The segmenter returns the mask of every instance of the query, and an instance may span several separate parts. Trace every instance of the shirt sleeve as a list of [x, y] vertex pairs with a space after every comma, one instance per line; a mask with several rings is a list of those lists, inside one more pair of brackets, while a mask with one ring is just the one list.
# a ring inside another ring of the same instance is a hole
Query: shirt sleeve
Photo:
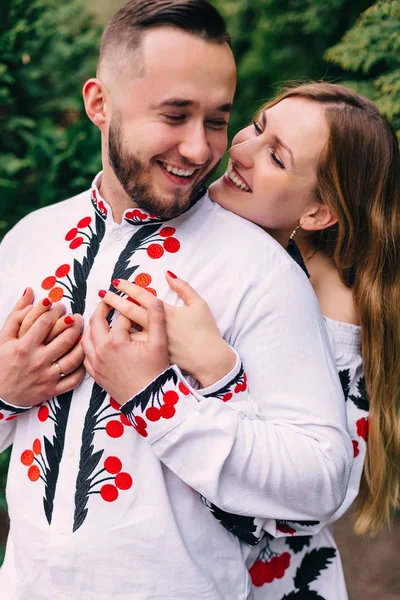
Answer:
[[243, 363], [225, 386], [224, 393], [211, 396], [189, 386], [176, 366], [172, 366], [120, 409], [145, 439], [161, 461], [179, 477], [220, 509], [240, 515], [258, 515], [262, 519], [303, 520], [320, 520], [329, 518], [340, 506], [345, 496], [352, 459], [352, 445], [347, 432], [343, 396], [324, 326], [314, 294], [306, 278], [296, 269], [284, 269], [253, 286], [240, 302], [230, 342], [242, 357]]

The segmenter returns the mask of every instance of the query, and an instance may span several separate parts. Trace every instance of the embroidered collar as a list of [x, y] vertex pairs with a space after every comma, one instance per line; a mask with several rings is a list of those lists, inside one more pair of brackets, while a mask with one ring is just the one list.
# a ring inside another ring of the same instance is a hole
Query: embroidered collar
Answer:
[[[112, 221], [112, 212], [111, 208], [101, 196], [99, 190], [99, 185], [101, 181], [102, 172], [100, 172], [93, 181], [91, 188], [91, 202], [96, 213], [105, 221]], [[125, 210], [122, 221], [131, 225], [138, 226], [149, 223], [162, 223], [171, 219], [160, 218], [156, 215], [147, 212], [139, 208]], [[206, 192], [206, 188], [202, 187], [193, 199], [188, 207], [180, 214], [183, 214], [190, 210]]]

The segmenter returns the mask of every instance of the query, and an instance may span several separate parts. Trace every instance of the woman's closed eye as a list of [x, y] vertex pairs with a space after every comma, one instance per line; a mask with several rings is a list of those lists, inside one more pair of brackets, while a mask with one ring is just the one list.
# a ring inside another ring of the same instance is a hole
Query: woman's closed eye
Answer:
[[[270, 151], [271, 161], [272, 161], [274, 165], [283, 170], [285, 170], [285, 166], [284, 164], [278, 157], [273, 150]], [[256, 131], [256, 134], [259, 135], [263, 133], [263, 129], [262, 128], [258, 122], [254, 121], [253, 125]]]

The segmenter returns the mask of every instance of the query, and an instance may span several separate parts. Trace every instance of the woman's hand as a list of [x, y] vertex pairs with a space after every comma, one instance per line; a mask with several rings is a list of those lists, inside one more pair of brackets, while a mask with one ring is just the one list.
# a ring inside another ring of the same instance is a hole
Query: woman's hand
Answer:
[[[185, 307], [177, 307], [164, 303], [167, 324], [168, 348], [171, 364], [177, 364], [182, 371], [191, 375], [201, 383], [202, 387], [207, 387], [218, 381], [228, 373], [234, 367], [236, 360], [236, 355], [221, 336], [215, 321], [207, 304], [188, 283], [167, 273], [167, 280], [172, 289], [180, 296], [185, 303]], [[141, 336], [146, 336], [147, 326], [147, 310], [153, 296], [143, 288], [123, 280], [113, 282], [114, 286], [128, 296], [130, 300], [118, 296], [112, 292], [107, 292], [103, 300], [133, 322], [143, 327], [143, 332], [134, 335]]]
[[85, 376], [82, 364], [84, 356], [81, 345], [77, 343], [82, 327], [82, 318], [77, 314], [74, 322], [47, 344], [46, 341], [57, 326], [65, 311], [62, 305], [44, 307], [47, 311], [37, 308], [36, 319], [22, 337], [19, 337], [20, 327], [31, 311], [36, 309], [32, 307], [33, 292], [29, 287], [7, 318], [0, 332], [0, 362], [2, 366], [0, 373], [0, 397], [11, 405], [25, 407], [33, 406], [75, 388]]

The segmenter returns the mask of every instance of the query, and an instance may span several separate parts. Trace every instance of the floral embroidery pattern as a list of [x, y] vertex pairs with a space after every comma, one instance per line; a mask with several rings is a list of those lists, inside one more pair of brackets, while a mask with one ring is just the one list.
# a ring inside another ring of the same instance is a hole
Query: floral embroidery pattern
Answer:
[[214, 505], [203, 496], [200, 496], [204, 504], [221, 524], [225, 528], [239, 538], [239, 539], [252, 546], [256, 545], [263, 539], [265, 532], [256, 531], [258, 530], [253, 518], [226, 512]]
[[284, 575], [286, 570], [290, 565], [290, 555], [287, 551], [279, 555], [273, 552], [270, 548], [269, 541], [267, 541], [266, 547], [262, 549], [256, 561], [249, 571], [253, 586], [260, 587], [266, 583], [270, 583], [275, 579], [281, 579]]
[[91, 194], [91, 201], [95, 211], [98, 216], [104, 220], [106, 220], [108, 212], [106, 207], [103, 201], [102, 200], [98, 200], [97, 195], [96, 189], [93, 188]]
[[[9, 406], [4, 402], [0, 399], [0, 415], [0, 421], [4, 419], [7, 421], [10, 421], [14, 419], [19, 415], [26, 411], [25, 410], [25, 409], [17, 407], [13, 407]], [[6, 414], [3, 412], [1, 412], [2, 411], [5, 411]], [[7, 412], [9, 416], [6, 416]]]
[[[42, 289], [46, 290], [50, 290], [48, 294], [49, 298], [54, 302], [58, 302], [64, 297], [73, 302], [72, 293], [73, 283], [69, 275], [71, 268], [69, 264], [64, 264], [56, 269], [54, 276], [48, 276], [43, 280], [41, 285]], [[69, 285], [61, 280], [61, 279], [67, 278]], [[64, 290], [68, 291], [68, 295], [66, 294]], [[64, 287], [64, 289], [61, 288], [60, 285]], [[59, 286], [56, 286], [57, 283]]]
[[247, 390], [247, 377], [244, 371], [243, 365], [241, 365], [240, 369], [236, 376], [229, 382], [224, 386], [217, 391], [205, 395], [206, 398], [211, 397], [218, 398], [225, 402], [226, 402], [232, 399], [234, 394], [238, 394]]
[[[171, 367], [157, 378], [144, 390], [124, 405], [123, 411], [137, 432], [144, 437], [148, 437], [146, 420], [152, 422], [156, 422], [163, 418], [168, 419], [172, 418], [176, 412], [175, 406], [179, 400], [179, 394], [173, 390], [164, 391], [164, 386], [171, 381], [176, 385], [178, 378], [174, 370]], [[183, 396], [189, 395], [189, 391], [181, 381], [179, 389]], [[138, 407], [143, 415], [136, 415], [131, 412]]]
[[163, 221], [156, 215], [151, 215], [144, 211], [140, 209], [135, 209], [125, 213], [124, 220], [129, 223], [133, 225], [142, 225], [150, 222], [154, 223], [156, 222], [160, 223]]
[[[131, 475], [126, 472], [122, 472], [122, 462], [117, 456], [110, 456], [105, 459], [103, 468], [96, 473], [91, 480], [91, 484], [87, 495], [94, 494], [99, 494], [104, 501], [113, 502], [118, 499], [119, 494], [119, 490], [125, 491], [131, 488], [133, 483]], [[101, 486], [100, 490], [96, 490], [92, 489], [106, 481], [113, 481], [113, 484], [105, 484]], [[96, 477], [105, 473], [110, 475], [99, 480], [95, 481]]]
[[[32, 449], [27, 449], [23, 451], [20, 458], [21, 462], [24, 466], [29, 467], [27, 473], [28, 478], [33, 482], [37, 481], [40, 477], [47, 485], [46, 477], [46, 473], [48, 469], [44, 461], [44, 457], [42, 455], [42, 445], [39, 439], [37, 437], [32, 444]], [[36, 465], [32, 464], [36, 461]]]
[[327, 569], [332, 562], [336, 555], [336, 549], [328, 547], [322, 547], [306, 553], [298, 569], [294, 578], [294, 584], [295, 590], [283, 596], [282, 600], [297, 599], [306, 598], [318, 600], [326, 600], [309, 587], [320, 575], [323, 570]]
[[[35, 459], [39, 466], [33, 465], [28, 472], [28, 476], [33, 482], [41, 478], [45, 484], [45, 491], [43, 501], [44, 510], [46, 518], [49, 524], [51, 523], [56, 488], [59, 472], [60, 463], [62, 458], [65, 441], [65, 434], [72, 396], [73, 392], [71, 391], [48, 401], [39, 407], [37, 415], [38, 420], [43, 423], [49, 419], [54, 422], [54, 434], [51, 442], [45, 435], [43, 439], [44, 453], [40, 441], [36, 439], [33, 446], [33, 452], [36, 454]], [[35, 443], [38, 450], [40, 445], [40, 452], [35, 453]], [[37, 478], [32, 480], [32, 475]], [[39, 455], [42, 462], [39, 462]]]
[[[94, 382], [82, 434], [82, 440], [79, 470], [76, 483], [74, 520], [73, 531], [77, 530], [85, 521], [88, 511], [87, 506], [91, 489], [92, 475], [101, 460], [104, 450], [94, 451], [94, 437], [97, 430], [104, 429], [108, 436], [116, 438], [120, 437], [124, 431], [124, 426], [132, 425], [124, 414], [118, 415], [120, 420], [112, 419], [103, 427], [99, 426], [98, 416], [110, 406], [102, 408], [107, 393]], [[114, 268], [111, 279], [124, 279], [129, 280], [133, 274], [139, 267], [138, 265], [130, 266], [132, 255], [139, 250], [146, 249], [154, 239], [161, 226], [159, 223], [150, 223], [143, 226], [134, 233], [121, 253]], [[151, 277], [146, 272], [136, 276], [143, 286], [150, 290]], [[110, 311], [107, 322], [111, 323], [114, 311]], [[103, 415], [104, 420], [108, 420], [110, 416]], [[116, 409], [116, 403], [111, 406]], [[116, 290], [111, 284], [111, 289]]]
[[[84, 314], [87, 289], [87, 280], [105, 233], [104, 214], [103, 216], [100, 204], [95, 206], [96, 211], [94, 229], [92, 217], [87, 216], [79, 220], [76, 227], [70, 230], [65, 237], [71, 249], [74, 250], [82, 245], [86, 245], [86, 253], [81, 262], [74, 258], [73, 267], [68, 264], [64, 264], [57, 268], [54, 274], [44, 279], [42, 283], [42, 288], [49, 291], [49, 296], [54, 302], [64, 298], [70, 299], [72, 313]], [[53, 511], [55, 493], [65, 441], [66, 428], [73, 392], [73, 390], [48, 401], [39, 407], [37, 416], [39, 421], [43, 423], [49, 419], [54, 422], [54, 434], [51, 442], [45, 435], [43, 439], [43, 449], [41, 455], [42, 467], [30, 465], [39, 469], [39, 477], [45, 482], [45, 489], [43, 501], [45, 516], [50, 525]], [[96, 198], [95, 191], [92, 191], [92, 203]], [[38, 474], [36, 468], [31, 473]]]

